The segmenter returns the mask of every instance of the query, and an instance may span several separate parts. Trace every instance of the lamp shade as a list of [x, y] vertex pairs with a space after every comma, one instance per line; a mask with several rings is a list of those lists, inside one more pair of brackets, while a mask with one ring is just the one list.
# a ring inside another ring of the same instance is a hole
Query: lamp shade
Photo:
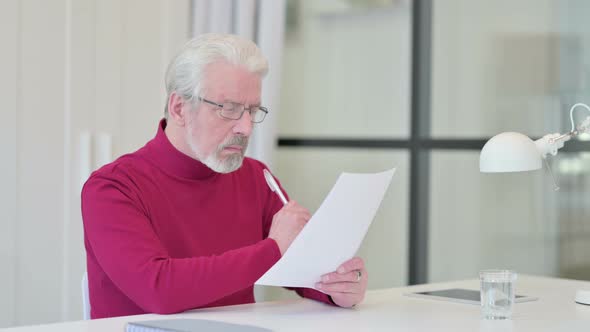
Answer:
[[484, 146], [480, 154], [480, 172], [515, 172], [535, 170], [542, 168], [542, 159], [541, 154], [533, 140], [522, 134], [514, 132], [505, 132], [492, 137]]

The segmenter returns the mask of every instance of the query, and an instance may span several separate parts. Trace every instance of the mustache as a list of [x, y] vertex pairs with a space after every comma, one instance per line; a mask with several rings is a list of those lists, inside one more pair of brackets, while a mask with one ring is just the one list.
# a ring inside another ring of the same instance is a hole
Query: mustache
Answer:
[[226, 147], [234, 145], [238, 145], [243, 147], [246, 148], [249, 140], [248, 137], [239, 135], [240, 136], [233, 136], [229, 138], [226, 142], [222, 143], [218, 150], [220, 150], [224, 149]]

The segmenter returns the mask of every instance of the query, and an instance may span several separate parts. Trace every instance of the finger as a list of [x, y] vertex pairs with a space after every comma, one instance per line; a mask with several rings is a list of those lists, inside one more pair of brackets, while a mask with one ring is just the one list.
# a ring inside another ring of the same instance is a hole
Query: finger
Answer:
[[277, 213], [285, 213], [291, 211], [296, 205], [297, 204], [293, 201], [289, 201], [287, 204], [282, 207], [281, 208]]
[[338, 273], [343, 274], [350, 272], [354, 270], [360, 270], [364, 272], [364, 261], [359, 257], [355, 257], [340, 265], [337, 270]]
[[304, 207], [300, 206], [296, 206], [292, 208], [289, 210], [295, 213], [304, 214], [310, 215], [309, 214], [311, 213]]
[[284, 204], [283, 209], [286, 211], [296, 211], [302, 208], [301, 207], [301, 206], [294, 201], [290, 201], [285, 205]]
[[310, 219], [311, 215], [310, 214], [307, 210], [303, 209], [285, 208], [284, 208], [278, 212], [282, 215], [286, 216], [290, 216], [296, 218], [302, 218], [307, 220]]
[[300, 209], [304, 207], [302, 206], [295, 201], [296, 200], [292, 200], [290, 201], [289, 201], [287, 205], [284, 206], [287, 206], [292, 209]]
[[293, 219], [298, 220], [302, 220], [305, 222], [309, 221], [311, 217], [312, 216], [308, 213], [292, 213], [291, 216]]
[[290, 202], [282, 208], [283, 210], [288, 211], [294, 213], [304, 213], [309, 214], [309, 210], [304, 207], [295, 203], [292, 204], [293, 201]]
[[332, 299], [332, 302], [338, 306], [343, 307], [353, 307], [360, 303], [364, 300], [364, 296], [360, 294], [356, 294], [337, 292], [326, 292], [325, 294], [329, 295]]
[[352, 308], [363, 301], [364, 297], [358, 294], [343, 293], [337, 292], [325, 293], [331, 297], [333, 303], [340, 307], [347, 308]]
[[[364, 272], [363, 274], [361, 270], [353, 270], [353, 271], [342, 274], [335, 272], [330, 273], [326, 274], [321, 277], [321, 282], [324, 283], [347, 282], [358, 282], [364, 278]], [[361, 272], [360, 277], [359, 279], [359, 271]]]
[[311, 214], [305, 209], [301, 209], [303, 210], [294, 211], [290, 211], [293, 213], [298, 217], [299, 217], [307, 221], [310, 219], [311, 219]]
[[352, 294], [359, 294], [361, 290], [361, 287], [359, 283], [353, 282], [326, 283], [319, 282], [315, 285], [317, 289], [327, 293], [336, 292]]

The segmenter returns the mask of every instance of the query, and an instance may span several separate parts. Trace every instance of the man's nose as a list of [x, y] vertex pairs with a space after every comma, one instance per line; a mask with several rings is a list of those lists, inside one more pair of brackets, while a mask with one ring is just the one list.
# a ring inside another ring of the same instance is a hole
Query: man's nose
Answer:
[[245, 111], [242, 116], [239, 120], [236, 120], [236, 123], [233, 129], [234, 134], [249, 137], [251, 134], [253, 127], [252, 119], [249, 111]]

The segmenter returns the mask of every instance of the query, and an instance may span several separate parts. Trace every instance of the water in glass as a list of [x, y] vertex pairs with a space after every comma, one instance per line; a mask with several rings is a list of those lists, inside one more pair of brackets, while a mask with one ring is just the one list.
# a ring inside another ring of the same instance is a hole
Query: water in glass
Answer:
[[485, 319], [507, 319], [511, 318], [513, 309], [515, 295], [514, 292], [514, 284], [517, 276], [515, 272], [507, 270], [485, 270], [480, 272], [481, 290], [480, 294], [481, 300], [481, 307], [482, 317]]

